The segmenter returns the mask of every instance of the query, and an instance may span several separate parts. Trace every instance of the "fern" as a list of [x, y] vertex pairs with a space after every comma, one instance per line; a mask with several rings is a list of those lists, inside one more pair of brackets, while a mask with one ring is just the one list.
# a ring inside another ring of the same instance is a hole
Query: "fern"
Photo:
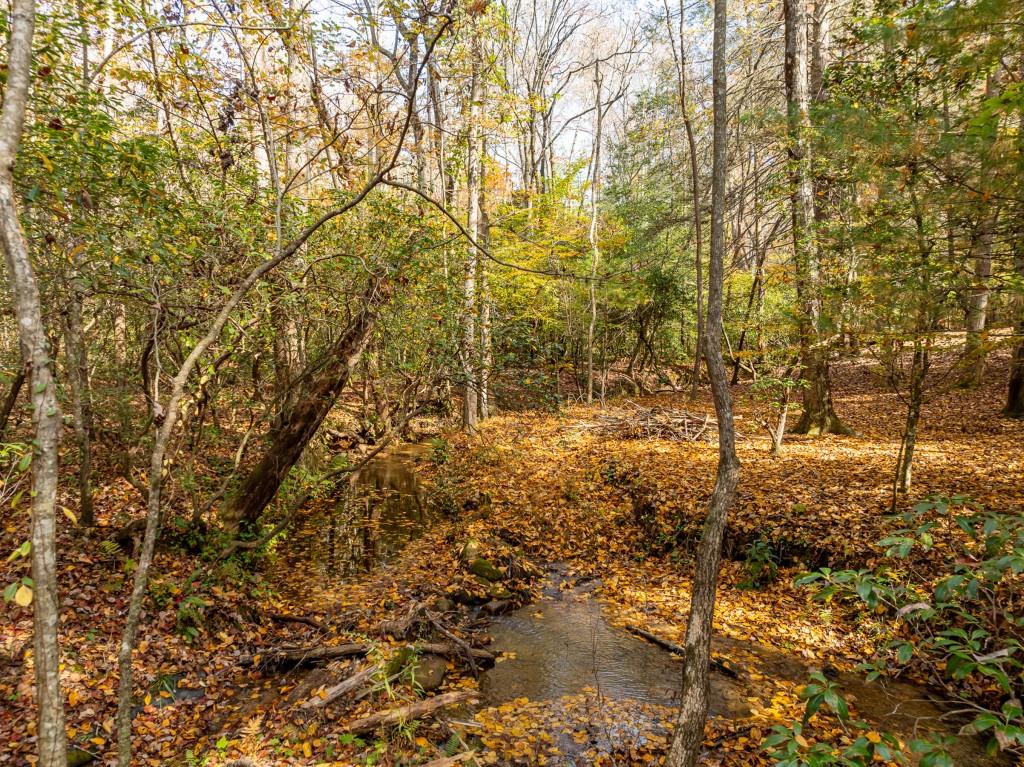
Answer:
[[461, 740], [458, 734], [453, 732], [445, 744], [444, 750], [447, 757], [453, 757], [460, 751]]

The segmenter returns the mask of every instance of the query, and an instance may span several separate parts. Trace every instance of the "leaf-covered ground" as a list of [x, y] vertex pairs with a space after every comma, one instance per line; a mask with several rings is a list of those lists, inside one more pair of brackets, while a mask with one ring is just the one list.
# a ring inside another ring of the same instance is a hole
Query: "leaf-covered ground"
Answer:
[[[457, 618], [459, 602], [494, 598], [459, 558], [466, 541], [478, 541], [483, 555], [507, 571], [510, 600], [519, 604], [538, 597], [539, 573], [550, 563], [565, 562], [575, 578], [598, 578], [596, 593], [609, 624], [639, 626], [668, 641], [682, 642], [688, 605], [689, 558], [713, 481], [717, 448], [705, 442], [610, 438], [589, 427], [594, 411], [575, 406], [559, 414], [509, 413], [488, 420], [474, 439], [458, 436], [417, 466], [437, 505], [450, 512], [388, 565], [348, 582], [318, 577], [282, 554], [287, 546], [301, 546], [300, 534], [280, 540], [258, 576], [245, 576], [239, 566], [195, 584], [188, 579], [202, 562], [178, 546], [160, 552], [138, 652], [135, 739], [138, 764], [224, 763], [244, 755], [264, 764], [422, 763], [474, 747], [482, 764], [652, 764], [662, 759], [674, 716], [668, 707], [607, 698], [590, 688], [556, 700], [511, 700], [487, 710], [456, 709], [449, 724], [432, 722], [353, 737], [345, 733], [347, 721], [415, 697], [402, 677], [312, 715], [300, 715], [297, 706], [351, 671], [360, 661], [337, 661], [319, 670], [270, 673], [239, 666], [240, 657], [274, 646], [372, 641], [371, 658], [386, 663], [404, 642], [381, 631], [381, 621], [399, 619], [412, 604], [445, 601]], [[781, 457], [772, 458], [759, 425], [764, 409], [743, 387], [736, 389], [743, 471], [739, 501], [732, 513], [716, 619], [716, 653], [738, 668], [750, 715], [710, 721], [706, 735], [709, 764], [767, 764], [758, 744], [773, 724], [788, 724], [803, 713], [799, 693], [807, 668], [843, 675], [871, 653], [881, 635], [871, 616], [825, 607], [792, 585], [794, 575], [814, 565], [869, 563], [879, 552], [871, 545], [884, 534], [904, 405], [882, 389], [868, 362], [836, 369], [837, 407], [858, 437], [788, 438]], [[70, 739], [101, 760], [110, 760], [117, 679], [115, 653], [131, 583], [123, 554], [100, 544], [105, 528], [87, 536], [66, 521], [60, 531], [63, 671]], [[927, 403], [917, 455], [912, 500], [933, 492], [965, 494], [996, 510], [1024, 506], [1024, 424], [999, 417], [1005, 361], [994, 364], [986, 388], [937, 394]], [[32, 762], [31, 610], [8, 604], [0, 638], [5, 663], [0, 678], [0, 765]], [[777, 579], [752, 589], [744, 560], [748, 545], [762, 539], [783, 556]], [[134, 490], [114, 481], [97, 493], [101, 525], [141, 505]], [[440, 692], [476, 688], [466, 663], [452, 658]], [[3, 551], [15, 550], [27, 533], [27, 516], [20, 512], [4, 520]], [[641, 403], [710, 414], [710, 402], [663, 394]], [[885, 716], [871, 689], [856, 688], [851, 702], [869, 719]], [[819, 715], [804, 737], [843, 737], [835, 720]], [[11, 561], [2, 568], [5, 583], [24, 573], [24, 561]], [[469, 620], [451, 622], [460, 638], [476, 636]], [[611, 402], [607, 412], [627, 412], [629, 405]], [[302, 615], [306, 624], [281, 619]]]

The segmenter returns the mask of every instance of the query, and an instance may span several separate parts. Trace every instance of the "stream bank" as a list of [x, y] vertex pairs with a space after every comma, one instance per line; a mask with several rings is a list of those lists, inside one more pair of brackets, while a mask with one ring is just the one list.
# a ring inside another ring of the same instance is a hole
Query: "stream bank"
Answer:
[[[425, 604], [465, 641], [496, 655], [494, 664], [484, 663], [476, 680], [461, 658], [424, 655], [411, 666], [413, 678], [430, 676], [429, 690], [447, 694], [477, 689], [477, 703], [450, 711], [416, 728], [420, 751], [460, 744], [482, 749], [487, 761], [521, 764], [645, 763], [663, 754], [672, 729], [680, 676], [679, 660], [667, 651], [625, 631], [601, 603], [605, 586], [586, 562], [557, 562], [545, 568], [543, 577], [526, 577], [507, 590], [501, 580], [513, 562], [508, 551], [523, 556], [520, 540], [496, 522], [497, 510], [476, 508], [461, 521], [450, 522], [432, 509], [418, 477], [426, 465], [427, 449], [414, 446], [378, 457], [353, 478], [353, 491], [341, 502], [316, 508], [280, 546], [274, 572], [310, 572], [299, 592], [303, 602], [329, 582], [330, 593], [345, 595], [335, 607], [342, 627], [382, 638], [381, 650], [393, 658], [416, 631], [384, 632], [380, 607], [399, 621], [409, 604]], [[754, 747], [783, 712], [799, 710], [798, 691], [818, 664], [752, 641], [717, 635], [714, 650], [741, 670], [737, 679], [712, 673], [710, 739], [719, 745], [738, 738]], [[838, 682], [860, 716], [910, 738], [923, 728], [954, 735], [941, 710], [922, 689], [900, 683], [866, 685], [857, 674], [837, 672]], [[343, 666], [286, 675], [287, 705], [294, 706], [366, 668], [355, 662]], [[395, 704], [365, 691], [344, 705], [352, 716]], [[977, 744], [967, 739], [958, 746], [958, 764], [986, 764]], [[482, 558], [497, 574], [473, 566]], [[507, 599], [496, 599], [496, 589], [507, 591]], [[291, 588], [292, 578], [283, 578], [281, 588]], [[273, 676], [265, 689], [281, 686]]]

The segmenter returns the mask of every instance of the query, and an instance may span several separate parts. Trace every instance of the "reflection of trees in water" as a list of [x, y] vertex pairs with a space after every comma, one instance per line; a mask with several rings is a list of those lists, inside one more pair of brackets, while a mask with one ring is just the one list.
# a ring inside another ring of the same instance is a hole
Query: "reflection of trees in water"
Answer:
[[384, 457], [369, 463], [345, 489], [332, 509], [323, 513], [314, 525], [309, 525], [305, 533], [313, 538], [306, 543], [322, 575], [328, 578], [345, 578], [367, 571], [400, 551], [406, 543], [423, 529], [427, 521], [427, 514], [417, 477], [403, 461]]

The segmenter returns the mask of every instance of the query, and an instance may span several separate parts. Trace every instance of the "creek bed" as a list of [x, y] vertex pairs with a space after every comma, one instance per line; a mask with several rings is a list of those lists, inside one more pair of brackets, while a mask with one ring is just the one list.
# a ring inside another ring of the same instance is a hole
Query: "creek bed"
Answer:
[[[457, 719], [486, 718], [487, 713], [521, 701], [550, 702], [554, 721], [582, 700], [593, 701], [606, 712], [624, 712], [595, 739], [581, 743], [553, 726], [552, 737], [566, 757], [548, 764], [576, 765], [581, 755], [596, 750], [612, 753], [625, 741], [669, 737], [673, 711], [677, 707], [681, 674], [680, 660], [667, 651], [610, 624], [596, 595], [598, 581], [573, 581], [566, 563], [552, 565], [536, 602], [490, 620], [491, 649], [502, 657], [480, 676], [480, 703], [457, 712]], [[352, 477], [351, 490], [335, 503], [320, 504], [302, 519], [278, 551], [277, 565], [281, 572], [303, 573], [297, 587], [356, 579], [393, 560], [405, 547], [438, 520], [420, 486], [414, 465], [430, 450], [426, 445], [405, 445], [378, 456]], [[859, 716], [910, 739], [918, 728], [954, 735], [957, 727], [943, 718], [943, 710], [919, 687], [899, 682], [866, 684], [859, 674], [843, 674], [837, 679], [843, 693], [855, 702]], [[804, 683], [812, 669], [799, 658], [753, 643], [715, 636], [715, 653], [756, 669], [760, 675]], [[748, 701], [759, 689], [744, 672], [736, 679], [711, 671], [710, 715], [727, 718], [743, 717], [749, 713]], [[978, 739], [961, 738], [953, 753], [958, 766], [1001, 763], [985, 757]]]

